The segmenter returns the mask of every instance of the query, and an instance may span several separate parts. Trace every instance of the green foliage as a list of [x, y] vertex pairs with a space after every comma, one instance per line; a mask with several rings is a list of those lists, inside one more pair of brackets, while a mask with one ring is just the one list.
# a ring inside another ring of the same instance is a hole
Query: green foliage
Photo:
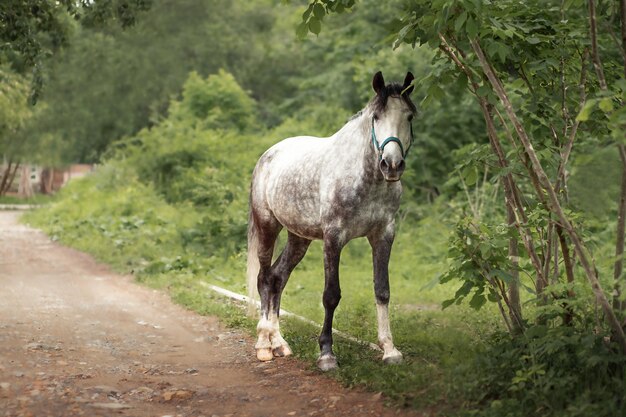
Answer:
[[24, 155], [27, 145], [23, 132], [24, 128], [33, 116], [32, 108], [28, 105], [27, 100], [29, 92], [29, 87], [27, 81], [21, 76], [5, 66], [0, 66], [0, 149], [3, 157], [13, 161], [17, 160]]
[[615, 347], [606, 342], [606, 335], [588, 333], [582, 334], [572, 327], [550, 327], [537, 325], [528, 329], [524, 335], [513, 339], [504, 334], [495, 334], [485, 350], [480, 352], [472, 361], [459, 368], [460, 375], [468, 375], [458, 388], [465, 391], [464, 395], [473, 399], [467, 408], [467, 415], [522, 417], [532, 415], [572, 417], [593, 415], [610, 417], [625, 414], [623, 398], [625, 388], [623, 375], [625, 360]]
[[183, 97], [181, 102], [170, 108], [170, 114], [175, 119], [195, 119], [201, 124], [201, 128], [223, 129], [234, 128], [240, 131], [249, 130], [257, 125], [255, 118], [255, 103], [239, 85], [232, 75], [220, 69], [218, 73], [210, 75], [205, 81], [196, 72], [192, 72], [183, 85]]
[[504, 289], [514, 279], [510, 272], [513, 268], [507, 253], [509, 236], [516, 232], [505, 224], [489, 225], [477, 221], [471, 217], [465, 217], [457, 223], [455, 236], [451, 239], [448, 256], [453, 260], [449, 270], [441, 278], [442, 284], [454, 279], [459, 279], [464, 283], [456, 292], [453, 298], [443, 302], [444, 308], [454, 304], [458, 304], [466, 298], [470, 298], [469, 305], [476, 310], [480, 309], [488, 300], [494, 302], [501, 300]]
[[185, 228], [180, 231], [183, 246], [192, 248], [200, 253], [211, 253], [238, 252], [245, 244], [247, 213], [246, 191], [249, 181], [236, 170], [230, 169], [234, 165], [251, 166], [263, 150], [253, 137], [242, 135], [242, 131], [254, 127], [255, 102], [245, 94], [230, 74], [222, 71], [203, 80], [193, 72], [186, 83], [182, 100], [172, 102], [171, 117], [150, 129], [145, 129], [136, 136], [116, 143], [110, 154], [116, 159], [122, 159], [142, 183], [152, 188], [169, 204], [185, 206], [199, 215], [192, 227]]
[[24, 75], [32, 70], [32, 76], [29, 101], [34, 105], [38, 100], [44, 86], [46, 59], [59, 51], [61, 47], [68, 45], [74, 28], [73, 19], [88, 27], [102, 26], [115, 20], [122, 27], [128, 27], [135, 23], [138, 14], [150, 8], [151, 0], [82, 0], [78, 1], [66, 0], [5, 0], [0, 5], [0, 65], [10, 61], [13, 68]]
[[[57, 141], [67, 143], [65, 158], [67, 162], [93, 162], [98, 160], [110, 143], [128, 135], [133, 135], [164, 117], [173, 95], [179, 94], [182, 85], [191, 71], [198, 71], [202, 79], [222, 68], [235, 75], [245, 88], [253, 91], [255, 98], [264, 98], [284, 90], [285, 80], [272, 74], [281, 64], [289, 68], [294, 64], [283, 57], [284, 50], [275, 51], [273, 38], [282, 35], [272, 31], [276, 18], [271, 8], [266, 12], [255, 12], [254, 7], [243, 1], [207, 0], [200, 1], [190, 0], [171, 2], [159, 0], [132, 26], [124, 30], [116, 25], [104, 28], [97, 26], [78, 27], [70, 40], [70, 46], [54, 56], [44, 99], [48, 105], [32, 127], [32, 135], [52, 134]], [[244, 39], [256, 39], [254, 46]]]
[[32, 116], [32, 112], [27, 104], [28, 86], [24, 78], [6, 67], [0, 67], [0, 139], [5, 141], [8, 136], [13, 135], [18, 131], [23, 128], [27, 121]]

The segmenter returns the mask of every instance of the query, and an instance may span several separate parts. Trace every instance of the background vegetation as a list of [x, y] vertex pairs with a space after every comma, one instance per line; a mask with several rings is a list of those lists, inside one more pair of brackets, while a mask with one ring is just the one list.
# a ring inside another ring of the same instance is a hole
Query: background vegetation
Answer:
[[[299, 134], [330, 135], [371, 98], [371, 76], [380, 68], [388, 80], [399, 79], [410, 69], [419, 81], [413, 94], [421, 112], [414, 122], [417, 144], [403, 180], [405, 192], [391, 266], [394, 337], [407, 363], [386, 368], [368, 347], [340, 340], [337, 349], [341, 369], [335, 375], [346, 383], [384, 392], [396, 405], [417, 408], [436, 415], [551, 416], [626, 415], [623, 348], [619, 334], [624, 314], [618, 245], [622, 166], [624, 90], [621, 2], [549, 1], [330, 1], [297, 2], [197, 0], [50, 3], [25, 23], [32, 31], [11, 30], [10, 14], [0, 8], [4, 46], [0, 53], [0, 143], [6, 159], [43, 163], [98, 162], [96, 173], [65, 188], [52, 204], [25, 217], [58, 240], [87, 251], [121, 271], [134, 273], [139, 281], [169, 291], [177, 301], [204, 313], [220, 314], [232, 325], [254, 328], [240, 309], [207, 292], [206, 282], [244, 293], [248, 178], [260, 153], [282, 138]], [[336, 327], [365, 341], [376, 340], [369, 246], [359, 239], [347, 247], [341, 262], [343, 298], [336, 316]], [[284, 308], [317, 321], [322, 319], [321, 293], [323, 288], [321, 245], [315, 243], [285, 289]], [[287, 320], [284, 331], [296, 354], [313, 364], [317, 354], [317, 328]], [[36, 107], [25, 104], [35, 96], [39, 98]]]

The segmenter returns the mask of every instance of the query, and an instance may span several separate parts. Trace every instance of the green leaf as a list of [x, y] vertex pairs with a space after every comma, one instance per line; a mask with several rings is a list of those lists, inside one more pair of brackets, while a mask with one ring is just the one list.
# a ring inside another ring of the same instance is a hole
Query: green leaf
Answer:
[[613, 108], [613, 103], [612, 98], [608, 97], [604, 98], [599, 101], [599, 107], [603, 112], [608, 113], [612, 112], [614, 107]]
[[456, 299], [450, 299], [442, 302], [442, 309], [445, 309], [451, 305], [454, 304], [455, 300]]
[[509, 273], [505, 271], [497, 269], [496, 269], [491, 272], [491, 275], [496, 277], [508, 284], [509, 283], [513, 281], [513, 276]]
[[429, 87], [427, 91], [427, 94], [435, 99], [440, 100], [445, 96], [445, 94], [442, 88], [438, 85], [433, 83]]
[[540, 43], [542, 41], [539, 38], [535, 37], [531, 37], [526, 39], [527, 43], [532, 44], [530, 45], [535, 45]]
[[491, 91], [491, 87], [489, 85], [485, 84], [483, 84], [477, 89], [476, 93], [481, 97], [485, 97], [489, 95]]
[[413, 28], [414, 27], [413, 23], [409, 23], [411, 24], [406, 25], [402, 28], [400, 30], [398, 33], [397, 41], [403, 41], [404, 39], [407, 35]]
[[310, 4], [303, 14], [302, 16], [302, 20], [307, 22], [313, 10], [313, 8], [314, 4]]
[[483, 242], [479, 244], [479, 248], [481, 253], [482, 254], [484, 259], [488, 259], [491, 254], [492, 250], [492, 248], [490, 244], [486, 242]]
[[325, 10], [323, 6], [321, 4], [317, 3], [313, 6], [313, 13], [316, 19], [321, 20], [322, 20], [325, 14]]
[[463, 73], [461, 73], [458, 77], [456, 83], [457, 88], [461, 89], [465, 89], [466, 88], [468, 84], [468, 80], [467, 76]]
[[576, 118], [577, 121], [583, 122], [588, 120], [591, 113], [593, 109], [597, 103], [597, 100], [593, 99], [588, 101], [587, 101]]
[[455, 31], [459, 32], [463, 26], [467, 19], [468, 15], [466, 11], [465, 11], [458, 16], [455, 22]]
[[464, 180], [467, 186], [472, 186], [476, 184], [478, 178], [478, 174], [476, 169], [472, 167], [468, 167], [464, 172], [463, 174]]
[[303, 22], [299, 24], [296, 30], [296, 35], [298, 39], [302, 39], [306, 38], [307, 35], [309, 30], [307, 24], [304, 22]]
[[474, 286], [472, 282], [470, 281], [465, 281], [461, 287], [456, 291], [455, 296], [456, 299], [462, 298], [468, 295], [470, 291], [473, 287]]
[[487, 301], [485, 296], [481, 293], [475, 293], [473, 297], [471, 299], [469, 303], [472, 308], [476, 310], [479, 310], [486, 302]]
[[309, 22], [308, 25], [309, 30], [316, 35], [318, 35], [321, 31], [321, 22], [317, 19], [314, 17], [312, 17]]
[[497, 302], [500, 298], [500, 296], [492, 290], [491, 289], [488, 295], [487, 294], [487, 299], [491, 302]]
[[478, 26], [475, 20], [471, 17], [470, 16], [467, 20], [466, 27], [466, 32], [469, 38], [472, 39], [476, 37], [478, 33]]

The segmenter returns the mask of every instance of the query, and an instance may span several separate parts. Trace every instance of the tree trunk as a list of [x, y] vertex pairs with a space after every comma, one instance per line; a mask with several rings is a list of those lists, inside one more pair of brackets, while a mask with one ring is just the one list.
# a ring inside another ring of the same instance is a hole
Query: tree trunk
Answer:
[[2, 176], [2, 180], [0, 184], [0, 196], [3, 196], [6, 192], [6, 185], [8, 182], [11, 175], [11, 169], [12, 163], [10, 160], [4, 169]]
[[[520, 301], [519, 286], [519, 272], [518, 267], [519, 263], [518, 242], [517, 237], [513, 236], [509, 238], [509, 247], [508, 252], [512, 267], [510, 272], [512, 279], [508, 287], [508, 296], [510, 303], [510, 309], [509, 314], [514, 328], [514, 332], [519, 333], [523, 332], [522, 323], [522, 313]], [[511, 205], [507, 205], [507, 222], [510, 228], [515, 225], [516, 219], [515, 213]]]
[[0, 195], [5, 195], [10, 189], [15, 179], [18, 168], [19, 169], [20, 165], [19, 163], [15, 163], [14, 167], [13, 165], [13, 169], [11, 172], [11, 164], [10, 162], [7, 168], [6, 175], [3, 179], [2, 186], [2, 188], [0, 188]]
[[547, 176], [539, 160], [525, 129], [520, 121], [502, 84], [486, 57], [478, 41], [474, 39], [470, 43], [478, 59], [483, 70], [505, 110], [509, 119], [514, 127], [519, 139], [525, 150], [531, 162], [532, 169], [547, 193], [550, 212], [554, 214], [566, 233], [569, 237], [598, 303], [602, 308], [609, 324], [614, 333], [623, 353], [626, 354], [626, 335], [611, 306], [605, 295], [597, 275], [596, 270], [585, 246], [575, 229], [565, 214], [560, 204], [558, 197]]
[[624, 245], [625, 235], [626, 211], [626, 146], [622, 144], [618, 145], [620, 157], [622, 165], [621, 191], [618, 209], [618, 218], [616, 236], [615, 263], [614, 264], [614, 287], [613, 308], [621, 314], [624, 310], [626, 303], [621, 300], [621, 295], [623, 264]]
[[622, 50], [622, 54], [624, 61], [624, 77], [626, 80], [626, 0], [620, 0], [620, 12], [621, 28]]
[[31, 170], [29, 165], [23, 165], [21, 170], [19, 186], [18, 187], [18, 196], [26, 198], [31, 198], [33, 195], [33, 190], [31, 180]]
[[41, 173], [40, 182], [40, 192], [43, 194], [52, 194], [52, 187], [54, 171], [52, 168], [47, 167], [42, 169]]
[[[557, 224], [556, 227], [556, 232], [558, 236], [563, 256], [563, 260], [565, 272], [568, 284], [572, 284], [574, 281], [574, 263], [571, 257], [569, 247], [561, 226]], [[563, 319], [564, 324], [571, 325], [573, 318], [573, 310], [568, 302], [564, 302], [563, 306], [566, 312], [565, 313]], [[575, 295], [573, 290], [569, 288], [567, 295], [569, 299], [573, 299]]]

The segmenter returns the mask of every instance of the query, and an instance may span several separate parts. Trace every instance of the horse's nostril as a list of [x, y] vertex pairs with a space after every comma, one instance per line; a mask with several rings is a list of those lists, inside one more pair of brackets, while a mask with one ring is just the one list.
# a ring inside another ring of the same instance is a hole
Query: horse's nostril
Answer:
[[382, 171], [387, 172], [389, 170], [389, 166], [386, 160], [384, 159], [383, 158], [380, 162], [380, 167]]
[[404, 160], [401, 160], [400, 163], [399, 163], [397, 168], [398, 172], [400, 172], [404, 171], [406, 165]]

